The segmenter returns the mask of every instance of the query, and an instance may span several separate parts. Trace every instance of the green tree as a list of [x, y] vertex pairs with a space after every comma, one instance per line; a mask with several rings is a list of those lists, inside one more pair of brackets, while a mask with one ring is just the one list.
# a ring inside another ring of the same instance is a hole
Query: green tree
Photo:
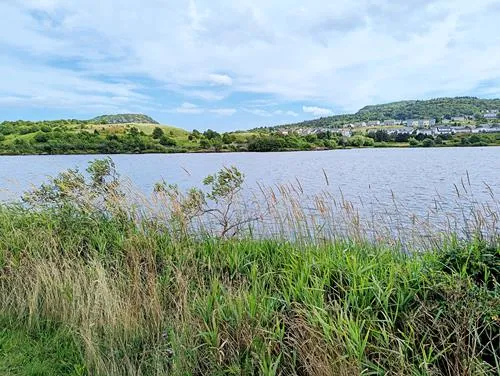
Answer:
[[34, 140], [39, 143], [44, 143], [48, 141], [48, 137], [45, 133], [41, 133], [39, 132], [34, 136]]
[[216, 138], [220, 138], [221, 137], [219, 133], [210, 129], [209, 129], [202, 134], [208, 139], [211, 140]]
[[166, 136], [162, 136], [159, 141], [161, 145], [169, 147], [178, 145], [177, 144], [177, 143], [173, 138]]
[[420, 145], [419, 144], [419, 143], [415, 138], [411, 137], [410, 139], [409, 137], [409, 145], [414, 146]]
[[229, 133], [224, 133], [222, 137], [222, 142], [225, 144], [230, 144], [234, 142], [235, 140], [235, 136]]
[[208, 139], [204, 138], [203, 137], [200, 141], [200, 147], [203, 149], [210, 149], [211, 147], [211, 143]]
[[161, 128], [157, 127], [155, 127], [152, 133], [152, 137], [155, 139], [160, 139], [164, 134], [163, 130]]
[[435, 143], [433, 139], [427, 138], [423, 140], [422, 145], [425, 147], [431, 147], [435, 145]]

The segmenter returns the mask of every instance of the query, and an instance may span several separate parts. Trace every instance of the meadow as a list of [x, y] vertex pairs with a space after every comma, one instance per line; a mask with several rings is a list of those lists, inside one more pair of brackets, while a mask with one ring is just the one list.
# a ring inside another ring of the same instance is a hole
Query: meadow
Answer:
[[[185, 191], [161, 181], [156, 185], [151, 198], [143, 197], [132, 202], [110, 159], [92, 162], [85, 173], [69, 170], [25, 195], [22, 203], [0, 204], [0, 375], [444, 375], [499, 375], [500, 363], [500, 249], [498, 231], [498, 206], [477, 208], [475, 219], [471, 216], [467, 231], [458, 233], [449, 228], [422, 242], [415, 238], [392, 238], [383, 232], [364, 231], [349, 203], [318, 202], [318, 211], [330, 218], [330, 207], [341, 206], [345, 225], [337, 230], [314, 232], [325, 224], [307, 220], [298, 200], [267, 192], [269, 205], [259, 208], [239, 196], [244, 177], [236, 168], [227, 168], [205, 179], [202, 187]], [[280, 231], [261, 237], [256, 230], [268, 226], [273, 217]]]

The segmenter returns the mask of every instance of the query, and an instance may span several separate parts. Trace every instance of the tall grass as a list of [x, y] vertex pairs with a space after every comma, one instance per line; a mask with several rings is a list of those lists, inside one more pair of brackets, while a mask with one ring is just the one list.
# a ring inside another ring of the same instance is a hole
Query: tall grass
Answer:
[[[36, 334], [31, 346], [46, 346], [50, 341], [37, 339], [61, 333], [70, 352], [55, 347], [49, 358], [56, 366], [47, 369], [61, 374], [118, 375], [216, 375], [227, 374], [250, 375], [496, 375], [500, 369], [500, 251], [497, 232], [482, 237], [480, 232], [463, 239], [449, 232], [422, 252], [401, 252], [401, 242], [379, 241], [363, 232], [361, 224], [351, 232], [331, 231], [332, 236], [320, 238], [312, 229], [325, 224], [310, 218], [297, 202], [284, 213], [279, 203], [268, 202], [263, 209], [253, 202], [236, 204], [237, 197], [214, 195], [200, 206], [200, 198], [164, 185], [153, 197], [136, 206], [105, 170], [94, 171], [89, 180], [69, 179], [74, 183], [69, 190], [67, 180], [30, 194], [27, 202], [34, 206], [0, 205], [0, 317], [6, 339], [19, 332]], [[297, 226], [275, 237], [252, 236], [252, 226], [268, 226], [273, 210], [280, 213], [275, 229], [282, 229], [292, 215]], [[15, 353], [0, 337], [0, 369], [12, 375], [21, 369], [1, 356]], [[222, 232], [224, 220], [242, 224], [234, 236]], [[320, 201], [316, 210], [332, 210]], [[268, 193], [275, 201], [279, 199], [275, 191]]]

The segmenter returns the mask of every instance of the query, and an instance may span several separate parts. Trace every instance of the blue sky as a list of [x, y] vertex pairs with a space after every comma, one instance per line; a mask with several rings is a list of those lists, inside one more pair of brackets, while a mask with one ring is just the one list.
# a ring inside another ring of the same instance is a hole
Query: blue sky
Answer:
[[175, 0], [5, 0], [0, 3], [2, 22], [0, 32], [0, 120], [27, 119], [87, 118], [106, 113], [146, 113], [163, 123], [191, 129], [211, 128], [221, 131], [294, 122], [333, 114], [353, 112], [365, 105], [405, 99], [422, 99], [443, 96], [472, 95], [483, 97], [500, 97], [500, 3], [496, 0], [356, 0], [319, 0], [306, 2], [295, 0]]

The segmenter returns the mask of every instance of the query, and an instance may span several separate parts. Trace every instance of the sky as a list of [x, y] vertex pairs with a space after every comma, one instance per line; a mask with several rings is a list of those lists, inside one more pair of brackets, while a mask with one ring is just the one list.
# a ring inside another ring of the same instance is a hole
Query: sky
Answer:
[[486, 98], [500, 97], [500, 2], [496, 0], [309, 0], [140, 0], [1, 0], [0, 55], [0, 120], [28, 119], [33, 120], [68, 118], [87, 119], [101, 114], [120, 113], [146, 113], [162, 123], [190, 129], [212, 129], [223, 131], [289, 123], [335, 114], [354, 112], [366, 105], [400, 100], [470, 95]]

